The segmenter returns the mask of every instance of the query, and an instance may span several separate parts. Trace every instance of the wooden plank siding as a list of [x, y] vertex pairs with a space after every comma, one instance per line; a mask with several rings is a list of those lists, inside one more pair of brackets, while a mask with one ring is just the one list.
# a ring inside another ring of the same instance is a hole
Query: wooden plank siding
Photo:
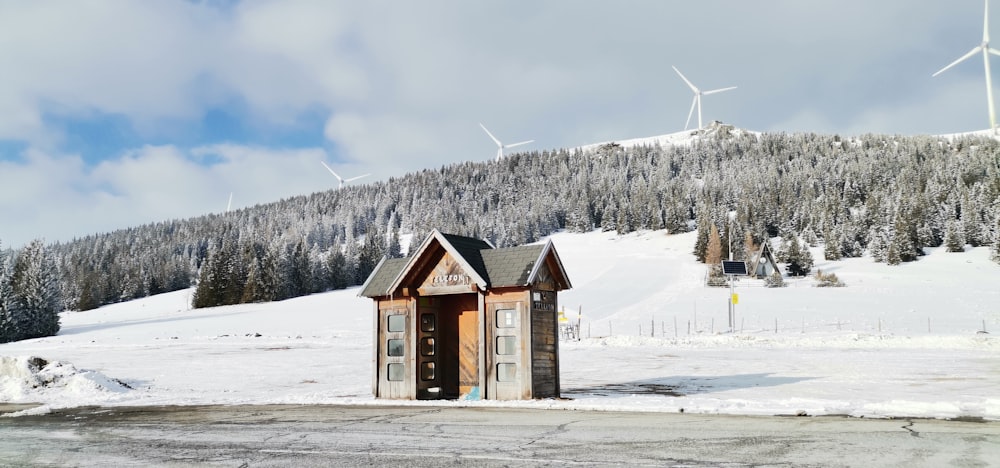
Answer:
[[[377, 396], [382, 398], [395, 399], [412, 399], [416, 398], [413, 372], [414, 364], [414, 320], [412, 310], [412, 301], [403, 299], [381, 301], [380, 305], [376, 346], [380, 365], [377, 369], [379, 375]], [[389, 344], [390, 340], [403, 340], [403, 356], [389, 356]], [[402, 331], [389, 331], [389, 317], [398, 315], [405, 317]], [[389, 370], [390, 366], [403, 364], [403, 375], [402, 380], [390, 380]]]
[[545, 301], [540, 304], [533, 300], [533, 305], [545, 305], [539, 308], [532, 308], [531, 315], [531, 370], [532, 382], [531, 393], [533, 398], [556, 398], [560, 397], [559, 380], [558, 351], [558, 315], [556, 311], [555, 294], [551, 293], [551, 301]]
[[[486, 311], [486, 326], [484, 330], [487, 339], [485, 352], [486, 358], [485, 366], [487, 387], [486, 398], [500, 400], [531, 399], [530, 384], [530, 320], [528, 314], [529, 308], [527, 304], [528, 292], [522, 289], [503, 289], [489, 292], [485, 297]], [[501, 337], [511, 337], [515, 340], [514, 352], [509, 354], [499, 354], [498, 344]], [[512, 327], [497, 323], [497, 313], [501, 310], [513, 310], [515, 319]], [[516, 378], [506, 379], [498, 373], [501, 365], [516, 365]]]

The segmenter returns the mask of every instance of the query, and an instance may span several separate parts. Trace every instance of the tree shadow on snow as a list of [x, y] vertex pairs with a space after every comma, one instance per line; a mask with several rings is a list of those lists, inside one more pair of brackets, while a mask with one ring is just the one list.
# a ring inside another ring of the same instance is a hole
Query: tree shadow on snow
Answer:
[[773, 376], [767, 373], [721, 376], [681, 376], [625, 382], [611, 382], [575, 387], [563, 388], [561, 392], [563, 396], [570, 397], [577, 395], [620, 397], [636, 395], [645, 395], [682, 396], [722, 391], [760, 387], [768, 387], [795, 383], [814, 379], [810, 377], [789, 377]]

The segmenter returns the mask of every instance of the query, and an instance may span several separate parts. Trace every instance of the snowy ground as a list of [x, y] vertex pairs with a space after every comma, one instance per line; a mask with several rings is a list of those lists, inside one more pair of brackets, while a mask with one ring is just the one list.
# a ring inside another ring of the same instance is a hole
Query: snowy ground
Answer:
[[[737, 284], [736, 332], [728, 332], [727, 289], [703, 287], [704, 267], [693, 260], [694, 234], [637, 233], [625, 236], [596, 232], [587, 234], [557, 234], [553, 239], [575, 289], [560, 294], [560, 303], [573, 321], [582, 310], [582, 341], [561, 342], [561, 375], [564, 400], [517, 402], [410, 402], [415, 405], [505, 406], [743, 414], [791, 414], [1000, 419], [1000, 265], [989, 262], [986, 248], [955, 254], [938, 249], [915, 263], [892, 267], [861, 258], [827, 263], [816, 249], [816, 268], [837, 273], [846, 288], [815, 288], [811, 278], [790, 280], [787, 288], [770, 289], [748, 279]], [[65, 312], [59, 336], [0, 345], [0, 403], [38, 402], [44, 405], [28, 412], [83, 405], [238, 404], [243, 403], [386, 404], [371, 397], [371, 302], [352, 289], [274, 303], [189, 310], [191, 291], [180, 291], [85, 312]]]

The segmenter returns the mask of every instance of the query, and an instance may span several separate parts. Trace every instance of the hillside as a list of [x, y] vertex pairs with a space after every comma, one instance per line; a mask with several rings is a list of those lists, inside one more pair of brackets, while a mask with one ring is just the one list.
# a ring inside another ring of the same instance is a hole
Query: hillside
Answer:
[[[575, 287], [559, 296], [570, 318], [582, 307], [583, 341], [562, 341], [561, 375], [564, 400], [517, 402], [402, 402], [425, 405], [522, 406], [576, 409], [748, 414], [846, 414], [869, 417], [1000, 418], [1000, 374], [995, 369], [1000, 356], [1000, 292], [996, 287], [1000, 266], [989, 261], [986, 247], [953, 254], [937, 248], [920, 261], [893, 267], [863, 258], [818, 263], [817, 267], [834, 271], [848, 284], [842, 288], [813, 288], [811, 278], [791, 279], [787, 288], [763, 288], [741, 281], [737, 314], [741, 327], [736, 333], [724, 332], [727, 288], [706, 288], [700, 280], [705, 269], [690, 256], [697, 233], [636, 232], [625, 235], [596, 231], [588, 233], [561, 233], [551, 236]], [[354, 288], [275, 302], [190, 310], [190, 289], [102, 307], [92, 311], [63, 313], [63, 329], [58, 336], [0, 345], [0, 402], [36, 402], [46, 405], [34, 411], [78, 405], [234, 404], [241, 403], [347, 404], [401, 404], [371, 398], [371, 303]], [[31, 368], [30, 355], [52, 362], [47, 368]]]
[[[431, 229], [489, 239], [499, 247], [527, 243], [559, 230], [586, 232], [595, 228], [623, 233], [646, 229], [685, 233], [696, 227], [705, 236], [713, 224], [728, 237], [730, 225], [738, 259], [747, 234], [756, 242], [772, 237], [796, 237], [828, 247], [822, 254], [831, 258], [867, 256], [875, 261], [894, 264], [918, 261], [928, 247], [973, 245], [1000, 248], [1000, 146], [995, 139], [974, 135], [938, 137], [866, 135], [850, 138], [809, 134], [762, 134], [716, 124], [705, 131], [539, 152], [513, 154], [498, 162], [460, 163], [375, 183], [303, 196], [220, 215], [168, 221], [49, 246], [60, 270], [63, 302], [68, 309], [84, 309], [192, 286], [215, 265], [227, 273], [206, 286], [204, 305], [276, 300], [360, 284], [381, 256], [407, 250], [398, 240], [407, 236], [419, 240]], [[694, 250], [701, 256], [705, 239], [699, 239]]]

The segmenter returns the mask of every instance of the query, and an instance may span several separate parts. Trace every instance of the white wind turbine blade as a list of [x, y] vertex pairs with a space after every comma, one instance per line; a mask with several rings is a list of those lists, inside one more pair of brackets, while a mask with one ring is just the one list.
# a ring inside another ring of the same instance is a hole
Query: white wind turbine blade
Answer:
[[503, 145], [482, 123], [478, 123], [481, 127], [487, 134], [496, 144], [496, 145], [502, 149]]
[[698, 96], [697, 93], [693, 99], [692, 103], [684, 129], [687, 130], [689, 127], [690, 121], [695, 109], [699, 102]]
[[228, 213], [231, 209], [233, 194], [233, 192], [231, 192], [229, 196], [228, 202], [227, 204], [226, 213]]
[[933, 74], [932, 77], [935, 77], [947, 70], [967, 59], [973, 56], [984, 48], [982, 45], [975, 47], [967, 53], [958, 59], [954, 61], [945, 67]]
[[718, 89], [702, 92], [702, 95], [709, 95], [719, 93], [738, 88], [735, 86], [731, 86], [733, 87], [730, 87]]
[[531, 143], [535, 140], [526, 140], [528, 141], [524, 141], [507, 145], [504, 145], [504, 148], [510, 148], [523, 145], [530, 143]]
[[988, 1], [990, 0], [985, 0], [984, 4], [984, 22], [983, 35], [983, 39], [982, 43], [984, 47], [988, 48], [989, 39], [989, 35], [988, 18], [989, 17], [988, 10]]
[[694, 93], [698, 94], [700, 93], [699, 89], [695, 86], [674, 66], [671, 67], [675, 70], [675, 71], [689, 87]]
[[360, 179], [361, 178], [369, 176], [371, 174], [366, 174], [358, 176], [352, 178], [346, 179], [345, 182], [349, 182]]
[[321, 164], [332, 174], [340, 181], [342, 182], [345, 180], [339, 176], [336, 172], [322, 161], [321, 160]]

